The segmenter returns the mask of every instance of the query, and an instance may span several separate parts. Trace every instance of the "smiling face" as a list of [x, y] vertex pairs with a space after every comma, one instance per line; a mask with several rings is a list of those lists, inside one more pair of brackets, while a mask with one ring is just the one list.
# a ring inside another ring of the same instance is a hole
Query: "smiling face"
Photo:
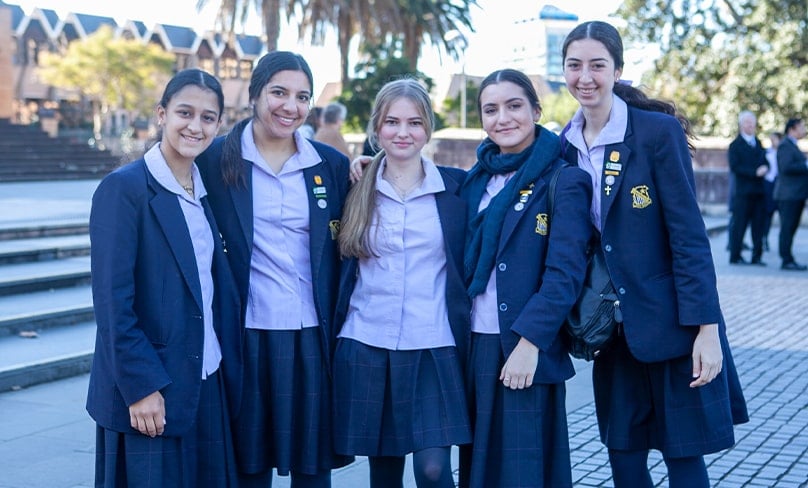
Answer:
[[284, 70], [273, 75], [254, 101], [254, 123], [256, 127], [256, 132], [269, 139], [283, 139], [292, 138], [295, 130], [304, 124], [309, 113], [312, 89], [307, 76], [302, 71]]
[[616, 68], [614, 59], [602, 42], [593, 39], [586, 38], [570, 42], [567, 48], [564, 63], [564, 74], [567, 88], [571, 94], [579, 103], [585, 109], [595, 110], [600, 109], [610, 109], [614, 85], [621, 75], [622, 70]]
[[535, 141], [535, 126], [541, 115], [540, 110], [530, 103], [523, 89], [514, 83], [507, 80], [487, 85], [479, 95], [479, 103], [483, 128], [491, 140], [500, 147], [501, 153], [517, 153], [522, 151]]
[[389, 161], [420, 161], [421, 151], [428, 141], [425, 116], [414, 102], [407, 98], [401, 97], [391, 103], [377, 130], [378, 143], [385, 152]]
[[161, 150], [168, 162], [178, 162], [190, 163], [210, 145], [215, 137], [221, 124], [218, 96], [213, 91], [194, 85], [188, 85], [177, 92], [173, 95], [166, 106], [158, 106], [156, 110], [159, 124], [163, 127], [162, 131]]

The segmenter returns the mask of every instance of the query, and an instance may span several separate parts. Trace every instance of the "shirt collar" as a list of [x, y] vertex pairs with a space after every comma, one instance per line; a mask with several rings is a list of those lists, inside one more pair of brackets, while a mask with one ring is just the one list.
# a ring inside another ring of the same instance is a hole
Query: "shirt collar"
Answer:
[[[419, 187], [414, 189], [407, 195], [407, 200], [418, 196], [437, 193], [445, 191], [445, 185], [440, 172], [434, 162], [422, 155], [421, 161], [425, 176], [423, 181]], [[390, 183], [383, 179], [382, 176], [386, 163], [386, 155], [379, 166], [376, 176], [376, 187], [378, 191], [392, 198], [400, 199]]]
[[176, 179], [173, 174], [160, 149], [161, 141], [151, 147], [144, 155], [144, 159], [148, 170], [159, 184], [167, 190], [178, 195], [189, 202], [196, 203], [200, 199], [206, 196], [206, 190], [200, 174], [194, 162], [191, 169], [195, 195], [192, 199]]
[[[628, 106], [621, 98], [613, 94], [613, 102], [608, 121], [590, 148], [623, 142], [627, 128], [628, 120]], [[587, 151], [587, 147], [583, 138], [583, 128], [585, 121], [583, 110], [579, 108], [571, 120], [571, 124], [566, 136], [568, 141], [581, 151]]]
[[[294, 135], [297, 152], [285, 163], [281, 173], [286, 173], [311, 167], [321, 163], [322, 159], [317, 151], [311, 143], [297, 130]], [[265, 171], [272, 173], [268, 165], [260, 153], [255, 142], [253, 131], [253, 122], [251, 119], [245, 127], [241, 137], [241, 149], [243, 159], [251, 162]]]

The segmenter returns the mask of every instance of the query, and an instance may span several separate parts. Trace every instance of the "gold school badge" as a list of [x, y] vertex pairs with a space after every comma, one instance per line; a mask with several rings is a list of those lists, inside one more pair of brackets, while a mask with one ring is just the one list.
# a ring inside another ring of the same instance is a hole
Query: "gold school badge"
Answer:
[[536, 215], [536, 225], [535, 232], [538, 234], [547, 236], [548, 232], [548, 214], [544, 213], [540, 213]]
[[332, 240], [336, 240], [338, 237], [339, 232], [340, 228], [340, 220], [332, 220], [330, 221], [329, 222], [329, 229], [331, 233], [331, 236]]
[[649, 206], [653, 203], [650, 197], [647, 185], [640, 185], [632, 188], [630, 192], [632, 196], [632, 207], [635, 208], [641, 209], [645, 208]]

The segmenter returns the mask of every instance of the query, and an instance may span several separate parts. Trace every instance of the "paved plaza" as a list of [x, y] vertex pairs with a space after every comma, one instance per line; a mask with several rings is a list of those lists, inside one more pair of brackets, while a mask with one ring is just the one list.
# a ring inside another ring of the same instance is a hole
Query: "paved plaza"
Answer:
[[[719, 289], [730, 340], [749, 408], [750, 422], [735, 428], [737, 445], [732, 449], [706, 457], [713, 487], [808, 487], [808, 272], [781, 272], [775, 251], [764, 253], [768, 267], [734, 266], [727, 265], [726, 232], [715, 232], [711, 240], [718, 274]], [[75, 377], [0, 394], [0, 488], [56, 488], [91, 487], [93, 483], [94, 425], [84, 410], [88, 375]], [[575, 487], [612, 487], [606, 452], [598, 438], [590, 382], [591, 364], [576, 361], [577, 376], [568, 383], [567, 403]], [[0, 225], [38, 220], [86, 218], [89, 207], [89, 197], [96, 182], [65, 182], [48, 184], [0, 184]], [[334, 488], [359, 488], [367, 486], [367, 461], [361, 458], [353, 464], [333, 473]], [[794, 249], [797, 261], [808, 264], [808, 227], [798, 231]], [[659, 454], [651, 454], [652, 475], [658, 486], [667, 486], [664, 467]], [[725, 218], [707, 218], [709, 228], [720, 229]], [[276, 478], [273, 487], [289, 487], [288, 478]], [[414, 480], [408, 468], [405, 486], [415, 487]], [[773, 229], [770, 239], [776, 248], [777, 229]]]

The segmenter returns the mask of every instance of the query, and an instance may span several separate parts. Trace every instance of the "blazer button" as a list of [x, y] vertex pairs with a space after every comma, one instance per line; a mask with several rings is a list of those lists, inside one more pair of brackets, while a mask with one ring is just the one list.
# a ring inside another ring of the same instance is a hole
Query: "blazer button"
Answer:
[[499, 310], [503, 312], [507, 311], [508, 309], [508, 308], [507, 304], [503, 302], [499, 306]]
[[608, 244], [604, 246], [604, 248], [606, 252], [611, 252], [612, 250], [612, 246]]
[[499, 271], [504, 271], [508, 268], [507, 267], [506, 263], [500, 263], [498, 266]]
[[618, 291], [620, 293], [618, 294], [625, 295], [626, 293], [626, 289], [624, 287], [620, 287]]

